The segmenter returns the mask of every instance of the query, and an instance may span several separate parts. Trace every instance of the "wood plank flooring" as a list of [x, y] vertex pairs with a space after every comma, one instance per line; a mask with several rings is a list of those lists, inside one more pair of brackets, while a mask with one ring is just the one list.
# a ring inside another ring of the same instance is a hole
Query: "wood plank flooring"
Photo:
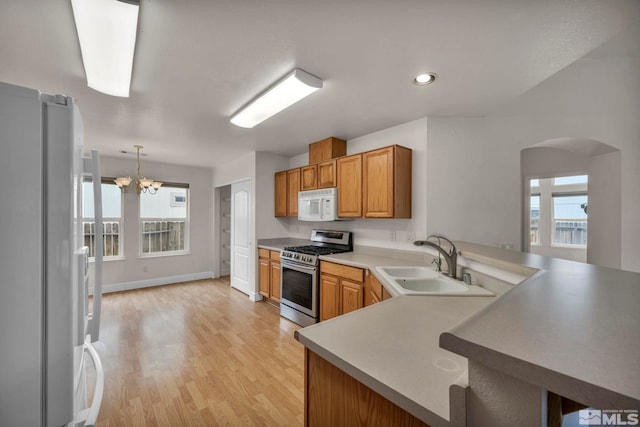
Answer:
[[230, 288], [228, 278], [197, 281], [104, 295], [101, 334], [98, 348], [105, 370], [105, 393], [97, 425], [101, 427], [122, 426], [303, 426], [304, 370], [304, 347], [293, 339], [294, 331], [301, 327], [280, 317], [277, 309], [263, 302], [252, 303], [246, 295]]

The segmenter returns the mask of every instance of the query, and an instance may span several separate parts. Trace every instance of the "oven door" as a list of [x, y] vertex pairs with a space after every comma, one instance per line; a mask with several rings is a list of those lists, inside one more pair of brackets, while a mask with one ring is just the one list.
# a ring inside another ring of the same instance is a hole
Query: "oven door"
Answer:
[[318, 318], [318, 309], [317, 274], [317, 270], [315, 266], [303, 265], [287, 261], [281, 260], [281, 303], [286, 305], [314, 318]]

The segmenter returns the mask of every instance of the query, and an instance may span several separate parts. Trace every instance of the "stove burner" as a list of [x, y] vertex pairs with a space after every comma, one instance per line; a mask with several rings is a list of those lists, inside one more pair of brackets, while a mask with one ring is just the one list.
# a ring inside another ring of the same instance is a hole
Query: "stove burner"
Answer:
[[337, 253], [346, 252], [350, 250], [346, 249], [332, 247], [311, 245], [305, 245], [303, 246], [285, 247], [284, 249], [287, 251], [312, 255], [327, 255]]

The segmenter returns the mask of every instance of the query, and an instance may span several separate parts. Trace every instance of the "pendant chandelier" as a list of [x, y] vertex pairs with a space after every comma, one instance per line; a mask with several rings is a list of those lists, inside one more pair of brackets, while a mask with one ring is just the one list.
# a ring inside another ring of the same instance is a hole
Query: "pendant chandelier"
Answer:
[[121, 177], [117, 177], [114, 181], [117, 186], [124, 192], [126, 192], [132, 183], [135, 184], [136, 192], [138, 194], [143, 193], [156, 194], [158, 190], [162, 185], [163, 183], [159, 181], [155, 181], [152, 179], [144, 177], [140, 172], [140, 150], [144, 147], [140, 145], [134, 145], [137, 151], [137, 174], [134, 182], [132, 176]]

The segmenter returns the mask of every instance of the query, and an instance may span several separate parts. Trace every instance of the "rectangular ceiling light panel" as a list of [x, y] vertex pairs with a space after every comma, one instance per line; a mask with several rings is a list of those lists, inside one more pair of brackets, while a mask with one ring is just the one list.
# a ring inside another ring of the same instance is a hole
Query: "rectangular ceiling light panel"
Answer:
[[237, 126], [247, 128], [252, 128], [258, 124], [290, 106], [321, 88], [323, 84], [322, 80], [300, 69], [295, 69], [277, 83], [271, 87], [244, 107], [231, 118], [231, 122]]
[[139, 5], [116, 0], [71, 0], [88, 86], [96, 90], [113, 96], [128, 97], [129, 93], [137, 28]]

